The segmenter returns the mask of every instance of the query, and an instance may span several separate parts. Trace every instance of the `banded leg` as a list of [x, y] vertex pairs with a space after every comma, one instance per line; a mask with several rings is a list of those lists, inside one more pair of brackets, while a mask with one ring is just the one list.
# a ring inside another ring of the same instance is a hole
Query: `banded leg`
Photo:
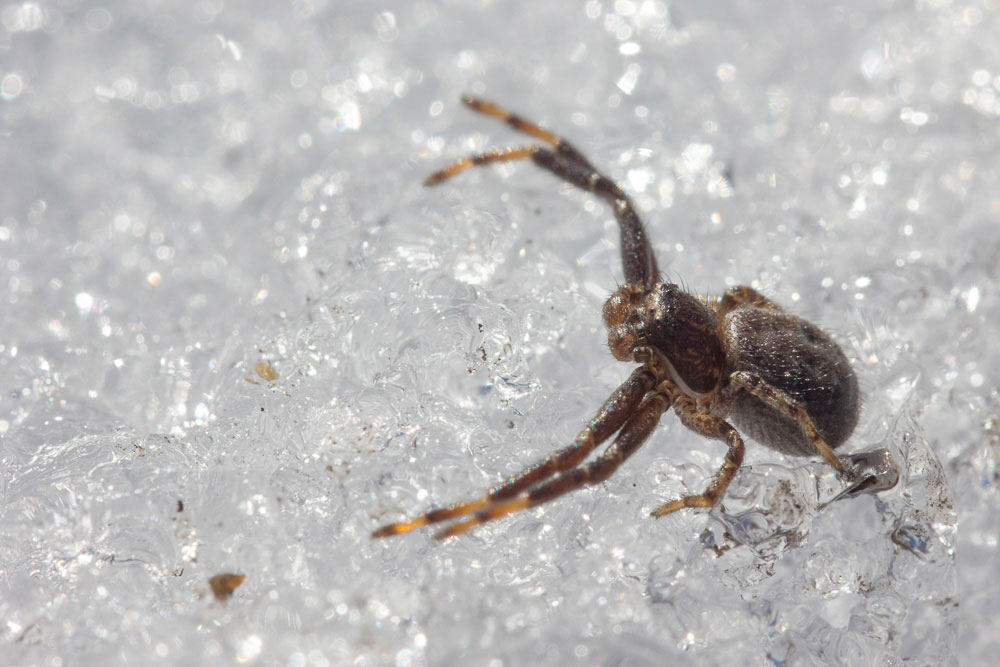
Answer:
[[498, 501], [518, 495], [522, 491], [563, 471], [576, 467], [598, 446], [622, 427], [635, 410], [644, 396], [668, 373], [657, 357], [653, 357], [634, 372], [607, 400], [595, 416], [579, 434], [573, 444], [558, 451], [494, 488], [480, 499], [430, 511], [414, 520], [395, 523], [381, 527], [373, 533], [373, 537], [384, 537], [403, 533], [431, 524], [468, 515], [483, 509]]
[[537, 164], [560, 178], [605, 200], [612, 208], [620, 227], [622, 260], [627, 283], [651, 287], [657, 282], [659, 274], [655, 258], [641, 222], [631, 202], [618, 185], [595, 169], [577, 149], [557, 135], [506, 110], [491, 102], [465, 96], [462, 101], [475, 111], [498, 119], [515, 129], [534, 137], [550, 145], [551, 149], [535, 145], [517, 149], [487, 152], [460, 159], [448, 167], [432, 174], [424, 181], [424, 185], [436, 185], [473, 166], [530, 158]]
[[534, 137], [554, 147], [565, 143], [561, 137], [489, 101], [467, 95], [462, 97], [462, 102], [476, 112], [496, 118], [516, 130]]
[[424, 179], [423, 185], [430, 188], [472, 167], [530, 158], [537, 152], [544, 149], [536, 145], [519, 148], [498, 149], [461, 158], [442, 170], [436, 171]]
[[760, 377], [744, 372], [737, 372], [730, 376], [731, 383], [744, 389], [777, 410], [798, 423], [806, 437], [814, 444], [817, 452], [833, 467], [839, 472], [846, 472], [843, 464], [823, 438], [805, 409], [785, 393], [763, 381]]
[[616, 183], [597, 171], [570, 146], [563, 142], [557, 151], [540, 150], [532, 155], [533, 161], [562, 179], [605, 200], [611, 207], [619, 224], [620, 232], [621, 253], [626, 283], [652, 288], [659, 279], [659, 272], [655, 257], [645, 233], [643, 225], [630, 200]]
[[729, 447], [723, 464], [708, 487], [702, 494], [685, 496], [660, 506], [651, 513], [652, 516], [661, 517], [685, 508], [710, 508], [722, 497], [742, 464], [745, 450], [743, 441], [736, 429], [722, 419], [704, 411], [698, 410], [693, 400], [687, 397], [680, 397], [675, 406], [675, 410], [683, 424], [693, 431], [703, 436], [725, 442]]
[[627, 458], [637, 451], [657, 425], [661, 416], [671, 406], [678, 392], [671, 382], [665, 381], [652, 393], [648, 395], [634, 415], [630, 418], [612, 444], [603, 453], [590, 463], [568, 470], [514, 498], [495, 502], [476, 512], [472, 517], [458, 522], [436, 534], [434, 538], [442, 540], [459, 535], [479, 525], [508, 515], [535, 507], [584, 486], [596, 484], [608, 479]]

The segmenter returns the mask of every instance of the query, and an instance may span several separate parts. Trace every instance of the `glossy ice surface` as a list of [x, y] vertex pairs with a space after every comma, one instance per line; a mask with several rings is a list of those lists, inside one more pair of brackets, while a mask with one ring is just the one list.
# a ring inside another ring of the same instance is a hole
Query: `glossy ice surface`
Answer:
[[[535, 2], [77, 2], [50, 0], [0, 6], [0, 652], [10, 664], [650, 664], [982, 663], [995, 656], [997, 541], [1000, 386], [997, 125], [1000, 109], [1000, 9], [995, 3], [804, 3], [586, 2], [570, 10]], [[568, 441], [630, 369], [608, 351], [600, 307], [621, 280], [615, 224], [607, 207], [524, 164], [470, 174], [429, 194], [419, 182], [458, 155], [520, 139], [460, 108], [463, 92], [486, 96], [557, 129], [624, 185], [641, 210], [663, 271], [697, 295], [745, 283], [833, 333], [855, 365], [864, 399], [860, 425], [838, 454], [885, 447], [905, 466], [895, 490], [819, 506], [843, 488], [822, 459], [788, 458], [749, 441], [745, 466], [716, 510], [652, 520], [652, 507], [703, 485], [725, 453], [666, 416], [649, 443], [610, 481], [442, 544], [421, 533], [373, 542], [373, 528], [449, 500], [470, 497]], [[246, 576], [226, 602], [217, 600], [208, 581], [220, 573]]]

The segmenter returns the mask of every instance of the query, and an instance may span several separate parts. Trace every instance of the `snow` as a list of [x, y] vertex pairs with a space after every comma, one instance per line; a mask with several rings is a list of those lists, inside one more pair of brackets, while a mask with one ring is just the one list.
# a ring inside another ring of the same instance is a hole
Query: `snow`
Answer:
[[[999, 234], [1000, 5], [995, 2], [712, 3], [640, 1], [565, 3], [115, 1], [42, 0], [0, 7], [0, 273], [6, 286], [0, 342], [0, 644], [9, 664], [470, 664], [985, 664], [996, 652], [1000, 435]], [[723, 460], [724, 448], [690, 433], [669, 413], [644, 447], [609, 481], [442, 543], [427, 530], [383, 540], [370, 538], [378, 526], [480, 493], [571, 440], [632, 367], [611, 358], [600, 317], [602, 303], [623, 279], [611, 210], [526, 163], [472, 171], [434, 189], [420, 187], [424, 176], [470, 151], [531, 141], [459, 104], [464, 92], [488, 97], [564, 135], [630, 192], [642, 214], [666, 277], [703, 296], [747, 283], [832, 332], [853, 361], [864, 391], [864, 414], [844, 453], [886, 448], [901, 467], [893, 490], [823, 505], [844, 486], [822, 459], [791, 459], [750, 441], [745, 466], [718, 507], [653, 520], [648, 511], [682, 493], [700, 491]], [[214, 598], [208, 580], [224, 572], [247, 576], [227, 602]]]

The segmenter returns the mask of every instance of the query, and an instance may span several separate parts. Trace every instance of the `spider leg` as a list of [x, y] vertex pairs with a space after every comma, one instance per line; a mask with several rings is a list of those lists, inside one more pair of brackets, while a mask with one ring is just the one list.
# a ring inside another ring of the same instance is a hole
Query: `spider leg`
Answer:
[[736, 429], [722, 419], [697, 408], [693, 400], [687, 397], [682, 397], [675, 403], [675, 411], [683, 424], [700, 435], [725, 442], [729, 447], [723, 464], [706, 490], [701, 495], [691, 495], [663, 504], [652, 512], [652, 516], [661, 517], [684, 508], [712, 507], [723, 495], [742, 464], [744, 453], [744, 443]]
[[423, 183], [428, 186], [436, 185], [473, 166], [530, 158], [537, 164], [563, 180], [602, 198], [611, 206], [620, 227], [622, 256], [626, 282], [651, 288], [659, 279], [659, 270], [650, 244], [641, 221], [628, 197], [620, 187], [593, 167], [576, 148], [559, 136], [544, 129], [491, 102], [466, 96], [462, 101], [474, 111], [499, 119], [514, 128], [553, 146], [549, 149], [534, 145], [522, 148], [483, 153], [458, 160], [448, 167], [430, 175]]
[[563, 142], [557, 151], [539, 150], [531, 156], [534, 162], [563, 180], [592, 193], [603, 199], [611, 206], [620, 227], [621, 251], [626, 283], [652, 288], [660, 277], [655, 257], [641, 221], [631, 201], [616, 183], [597, 171], [567, 144]]
[[764, 296], [754, 289], [748, 286], [737, 286], [727, 290], [723, 296], [715, 304], [716, 313], [720, 316], [724, 316], [739, 306], [746, 304], [762, 309], [783, 312], [782, 308], [777, 304]]
[[[579, 151], [561, 136], [555, 134], [524, 118], [489, 101], [469, 96], [464, 96], [461, 101], [476, 112], [496, 118], [515, 129], [538, 139], [549, 145], [565, 158], [576, 162], [589, 173], [593, 173], [597, 171]], [[613, 181], [610, 186], [616, 187]], [[618, 192], [624, 197], [620, 190]]]
[[404, 533], [431, 524], [471, 514], [502, 500], [517, 495], [527, 488], [547, 479], [560, 472], [576, 467], [599, 445], [620, 429], [634, 412], [642, 399], [668, 373], [657, 355], [651, 355], [646, 363], [636, 369], [626, 381], [612, 394], [571, 445], [559, 450], [492, 489], [480, 499], [430, 511], [410, 521], [398, 522], [381, 527], [373, 533], [373, 537], [384, 537]]
[[462, 96], [462, 102], [476, 112], [496, 118], [515, 129], [534, 137], [554, 147], [558, 147], [565, 142], [561, 137], [491, 102], [470, 96]]
[[630, 417], [613, 443], [603, 453], [590, 463], [568, 470], [514, 498], [495, 502], [479, 510], [470, 518], [457, 522], [436, 534], [435, 538], [441, 540], [459, 535], [481, 524], [540, 505], [586, 485], [597, 484], [609, 478], [625, 460], [643, 444], [657, 425], [661, 416], [672, 404], [678, 392], [674, 384], [667, 379], [645, 398], [634, 415]]
[[461, 101], [476, 112], [496, 118], [515, 129], [538, 139], [550, 145], [556, 152], [586, 168], [590, 173], [597, 171], [578, 150], [562, 137], [545, 129], [526, 119], [489, 101], [469, 96], [464, 96]]
[[820, 434], [806, 410], [793, 399], [783, 392], [767, 383], [760, 378], [747, 372], [735, 372], [730, 377], [730, 382], [745, 389], [753, 395], [797, 422], [807, 438], [811, 440], [819, 454], [833, 467], [839, 472], [845, 472], [845, 467]]
[[459, 159], [447, 167], [431, 174], [423, 181], [423, 185], [429, 187], [439, 184], [472, 167], [529, 158], [535, 153], [544, 149], [535, 145], [519, 148], [496, 149]]

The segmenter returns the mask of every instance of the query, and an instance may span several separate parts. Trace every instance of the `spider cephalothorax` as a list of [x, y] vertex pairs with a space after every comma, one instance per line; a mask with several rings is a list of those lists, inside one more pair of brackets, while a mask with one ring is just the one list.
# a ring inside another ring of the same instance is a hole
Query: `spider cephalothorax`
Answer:
[[[526, 158], [565, 181], [598, 195], [611, 205], [619, 223], [625, 282], [607, 301], [603, 310], [610, 349], [617, 360], [641, 364], [612, 395], [572, 443], [473, 501], [431, 511], [411, 521], [390, 524], [375, 531], [376, 538], [402, 533], [428, 524], [461, 518], [436, 536], [451, 537], [485, 522], [543, 503], [579, 487], [605, 480], [649, 437], [664, 412], [672, 407], [684, 425], [703, 436], [724, 442], [729, 447], [723, 464], [703, 494], [684, 496], [652, 511], [659, 517], [683, 508], [712, 507], [722, 496], [742, 463], [745, 443], [730, 421], [758, 442], [788, 455], [820, 455], [840, 473], [847, 469], [833, 451], [848, 439], [858, 421], [859, 397], [857, 379], [844, 353], [826, 333], [806, 320], [788, 313], [750, 287], [734, 287], [718, 299], [701, 299], [668, 282], [662, 282], [646, 232], [631, 203], [619, 186], [596, 170], [576, 149], [558, 136], [491, 103], [466, 97], [465, 104], [539, 140], [540, 144], [473, 155], [429, 176], [424, 184], [436, 185], [471, 167]], [[891, 467], [863, 454], [854, 461], [875, 462], [879, 475], [861, 480], [848, 490], [880, 490], [896, 484]], [[612, 444], [593, 461], [583, 462], [598, 445], [617, 434]]]
[[635, 347], [650, 347], [659, 351], [669, 363], [672, 370], [671, 377], [689, 395], [708, 394], [718, 388], [724, 365], [724, 354], [718, 334], [718, 319], [708, 306], [673, 283], [657, 283], [651, 289], [638, 291], [632, 286], [626, 286], [618, 290], [604, 305], [604, 319], [608, 329], [609, 345], [615, 358], [621, 361], [632, 361]]

